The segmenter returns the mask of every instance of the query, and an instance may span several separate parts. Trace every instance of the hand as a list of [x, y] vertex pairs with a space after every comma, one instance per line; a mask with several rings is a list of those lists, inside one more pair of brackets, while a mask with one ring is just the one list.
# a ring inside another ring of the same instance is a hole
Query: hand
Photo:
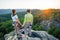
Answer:
[[25, 26], [21, 25], [21, 29], [25, 28], [23, 27]]
[[24, 25], [21, 26], [24, 27]]

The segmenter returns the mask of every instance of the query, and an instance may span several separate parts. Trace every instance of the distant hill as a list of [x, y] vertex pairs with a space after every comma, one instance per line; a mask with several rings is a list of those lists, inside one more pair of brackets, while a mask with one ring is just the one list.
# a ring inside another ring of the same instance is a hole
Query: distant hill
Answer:
[[[7, 14], [12, 13], [12, 9], [0, 9], [0, 14]], [[16, 9], [16, 12], [25, 12], [27, 10], [25, 9]]]
[[9, 9], [0, 9], [0, 14], [6, 14], [11, 13], [11, 10]]

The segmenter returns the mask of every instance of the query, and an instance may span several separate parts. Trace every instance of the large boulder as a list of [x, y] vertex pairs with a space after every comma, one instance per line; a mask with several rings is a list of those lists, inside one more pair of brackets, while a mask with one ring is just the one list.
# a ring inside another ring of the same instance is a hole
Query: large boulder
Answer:
[[[28, 38], [22, 36], [22, 40], [58, 40], [58, 39], [49, 34], [45, 31], [32, 31], [32, 36], [30, 38], [28, 35]], [[17, 36], [15, 35], [15, 31], [14, 31], [10, 33], [5, 35], [4, 38], [5, 36], [5, 40], [17, 40]]]

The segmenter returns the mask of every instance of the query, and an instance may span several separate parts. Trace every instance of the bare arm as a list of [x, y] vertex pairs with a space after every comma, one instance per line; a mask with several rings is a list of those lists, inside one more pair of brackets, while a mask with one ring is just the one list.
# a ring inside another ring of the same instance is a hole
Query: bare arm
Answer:
[[19, 24], [22, 25], [18, 18], [16, 19]]

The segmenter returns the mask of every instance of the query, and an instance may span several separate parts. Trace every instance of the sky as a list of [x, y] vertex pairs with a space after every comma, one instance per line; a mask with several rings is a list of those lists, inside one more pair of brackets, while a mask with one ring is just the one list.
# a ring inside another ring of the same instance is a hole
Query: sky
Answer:
[[60, 0], [0, 0], [0, 9], [42, 9], [40, 10], [52, 8], [56, 9], [60, 9]]

